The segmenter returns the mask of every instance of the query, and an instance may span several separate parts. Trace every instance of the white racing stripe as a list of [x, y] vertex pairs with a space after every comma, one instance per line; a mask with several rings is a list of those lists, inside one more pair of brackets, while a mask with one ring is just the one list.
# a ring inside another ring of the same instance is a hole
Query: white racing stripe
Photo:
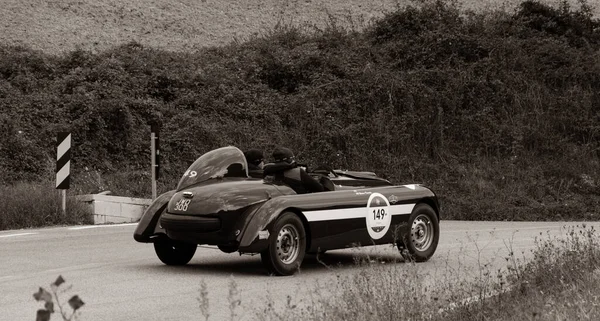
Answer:
[[393, 215], [404, 215], [411, 214], [413, 209], [414, 208], [416, 204], [402, 204], [398, 205], [391, 205], [390, 208], [390, 213]]
[[[366, 207], [359, 207], [355, 208], [339, 209], [327, 210], [305, 211], [303, 212], [305, 216], [309, 222], [336, 220], [350, 219], [359, 218], [365, 218], [367, 214], [367, 210]], [[390, 205], [390, 215], [407, 215], [411, 213], [413, 209], [416, 204], [402, 204], [398, 205]]]
[[39, 234], [37, 233], [27, 232], [29, 233], [22, 233], [12, 234], [4, 235], [0, 235], [0, 238], [4, 238], [20, 236], [31, 235]]
[[97, 225], [91, 225], [85, 226], [71, 227], [67, 228], [70, 230], [79, 230], [96, 228], [115, 227], [120, 227], [137, 225], [139, 223], [127, 223], [123, 224], [117, 224]]

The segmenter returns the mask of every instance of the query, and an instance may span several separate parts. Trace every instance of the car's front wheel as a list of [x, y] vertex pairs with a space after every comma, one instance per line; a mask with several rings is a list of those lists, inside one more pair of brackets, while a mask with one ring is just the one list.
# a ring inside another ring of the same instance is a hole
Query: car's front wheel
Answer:
[[164, 263], [168, 265], [185, 265], [191, 260], [195, 253], [197, 248], [197, 244], [186, 243], [165, 238], [154, 241], [154, 245], [155, 251], [159, 259]]
[[408, 230], [402, 240], [398, 240], [397, 244], [399, 249], [405, 260], [420, 262], [426, 261], [435, 253], [439, 239], [439, 222], [436, 214], [432, 207], [426, 204], [422, 203], [416, 205], [412, 212], [408, 222]]
[[265, 251], [261, 252], [261, 258], [264, 265], [270, 272], [276, 275], [292, 275], [298, 270], [304, 258], [306, 247], [306, 233], [302, 221], [295, 213], [287, 212], [281, 215], [274, 224], [269, 237], [269, 246]]

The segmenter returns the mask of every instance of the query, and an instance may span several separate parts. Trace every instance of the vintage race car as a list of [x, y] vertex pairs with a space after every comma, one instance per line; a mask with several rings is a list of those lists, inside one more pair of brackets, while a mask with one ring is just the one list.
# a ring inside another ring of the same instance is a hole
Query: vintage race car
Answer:
[[308, 172], [320, 180], [327, 191], [317, 193], [297, 194], [289, 187], [269, 177], [261, 179], [248, 177], [247, 163], [242, 151], [235, 147], [229, 146], [210, 151], [197, 159], [183, 175], [176, 189], [158, 196], [144, 213], [134, 233], [134, 239], [139, 242], [153, 243], [158, 258], [167, 265], [183, 265], [189, 262], [200, 244], [216, 245], [222, 252], [259, 253], [266, 268], [274, 275], [291, 275], [297, 271], [306, 254], [350, 247], [395, 243], [404, 257], [418, 262], [428, 260], [435, 252], [439, 238], [439, 206], [437, 197], [431, 190], [420, 185], [394, 185], [370, 172], [356, 172], [325, 169], [314, 170]]

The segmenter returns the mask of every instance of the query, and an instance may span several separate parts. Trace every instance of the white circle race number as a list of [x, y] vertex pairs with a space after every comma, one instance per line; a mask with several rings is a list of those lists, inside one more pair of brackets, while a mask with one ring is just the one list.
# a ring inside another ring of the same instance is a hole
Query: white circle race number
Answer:
[[380, 239], [387, 233], [391, 224], [390, 204], [387, 198], [383, 195], [379, 193], [372, 193], [368, 199], [367, 208], [366, 223], [368, 232], [371, 238], [375, 240]]

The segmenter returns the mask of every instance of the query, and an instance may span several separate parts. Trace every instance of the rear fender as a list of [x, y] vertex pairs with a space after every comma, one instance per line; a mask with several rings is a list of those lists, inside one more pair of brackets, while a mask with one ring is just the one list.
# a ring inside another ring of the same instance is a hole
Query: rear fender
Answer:
[[250, 214], [246, 225], [243, 231], [238, 238], [240, 245], [239, 247], [241, 252], [259, 252], [268, 248], [268, 234], [267, 232], [269, 227], [279, 216], [283, 212], [289, 207], [285, 199], [281, 198], [275, 198], [266, 202], [261, 206], [254, 209], [253, 213]]
[[140, 220], [134, 232], [134, 239], [139, 242], [145, 243], [152, 242], [152, 236], [156, 234], [157, 229], [160, 230], [157, 224], [161, 214], [163, 213], [167, 206], [171, 197], [175, 194], [175, 190], [171, 190], [157, 197], [145, 211]]

